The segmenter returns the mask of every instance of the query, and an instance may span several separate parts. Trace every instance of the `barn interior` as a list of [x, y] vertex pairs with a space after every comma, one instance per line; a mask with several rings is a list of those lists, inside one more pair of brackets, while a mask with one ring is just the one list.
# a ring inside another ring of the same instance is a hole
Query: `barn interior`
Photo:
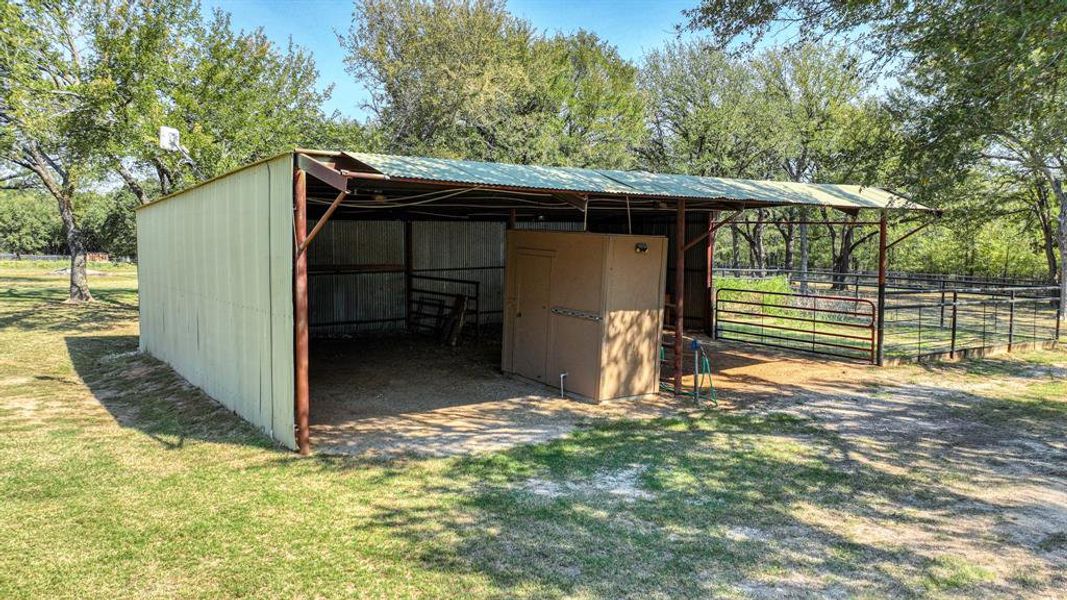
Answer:
[[[648, 236], [666, 241], [661, 278], [646, 283], [662, 290], [666, 364], [661, 373], [668, 382], [680, 382], [682, 340], [672, 330], [710, 327], [709, 290], [715, 229], [749, 208], [809, 203], [835, 204], [834, 190], [826, 201], [770, 182], [733, 182], [709, 189], [706, 182], [674, 175], [669, 182], [647, 173], [536, 167], [334, 152], [298, 151], [295, 193], [298, 249], [307, 249], [297, 261], [297, 283], [306, 269], [310, 421], [317, 446], [339, 447], [362, 429], [400, 426], [395, 417], [430, 425], [440, 435], [466, 429], [475, 436], [516, 426], [506, 415], [547, 410], [547, 402], [561, 397], [555, 381], [536, 382], [501, 372], [504, 337], [507, 240], [508, 230], [541, 230]], [[861, 194], [838, 198], [844, 211], [866, 207]], [[557, 407], [574, 410], [575, 401]], [[885, 208], [876, 198], [868, 206]], [[631, 398], [633, 411], [642, 410]]]

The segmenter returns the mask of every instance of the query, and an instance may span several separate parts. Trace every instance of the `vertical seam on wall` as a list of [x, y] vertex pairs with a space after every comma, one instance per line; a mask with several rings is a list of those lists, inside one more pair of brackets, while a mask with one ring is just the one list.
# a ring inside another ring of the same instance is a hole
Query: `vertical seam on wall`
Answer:
[[[271, 438], [276, 440], [274, 433], [274, 388], [273, 383], [274, 371], [273, 326], [274, 322], [273, 303], [273, 290], [272, 283], [273, 271], [272, 214], [273, 202], [272, 197], [273, 179], [271, 162], [267, 162], [267, 254], [268, 314], [268, 340], [269, 388], [270, 392], [269, 399], [270, 411], [269, 430]], [[262, 394], [261, 396], [261, 415], [262, 413]]]

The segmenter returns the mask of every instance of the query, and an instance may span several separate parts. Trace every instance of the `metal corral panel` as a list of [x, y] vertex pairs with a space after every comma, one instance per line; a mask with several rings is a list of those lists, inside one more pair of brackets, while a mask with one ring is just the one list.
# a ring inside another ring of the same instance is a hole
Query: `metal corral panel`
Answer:
[[143, 351], [171, 365], [182, 377], [286, 446], [295, 449], [294, 420], [293, 261], [292, 154], [285, 154], [211, 181], [137, 211], [140, 313], [140, 346]]
[[[504, 248], [505, 224], [500, 222], [440, 222], [425, 221], [413, 223], [413, 269], [416, 275], [422, 275], [478, 282], [480, 324], [499, 323], [502, 313]], [[423, 288], [452, 293], [469, 293], [470, 286], [449, 282], [419, 281], [418, 285]]]

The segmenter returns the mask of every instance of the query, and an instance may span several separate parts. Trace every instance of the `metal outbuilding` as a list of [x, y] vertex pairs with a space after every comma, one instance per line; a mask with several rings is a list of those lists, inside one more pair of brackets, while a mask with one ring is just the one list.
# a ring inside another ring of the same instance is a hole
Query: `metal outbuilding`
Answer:
[[[190, 382], [288, 448], [309, 452], [309, 338], [312, 330], [342, 334], [358, 330], [410, 327], [413, 291], [432, 293], [443, 285], [473, 288], [480, 322], [499, 322], [503, 292], [504, 233], [508, 229], [610, 230], [616, 233], [657, 230], [671, 237], [670, 258], [675, 331], [685, 329], [686, 298], [710, 302], [710, 261], [705, 277], [686, 283], [685, 256], [699, 244], [709, 258], [716, 229], [746, 209], [793, 205], [824, 206], [855, 214], [863, 208], [879, 211], [881, 231], [881, 271], [885, 272], [886, 212], [890, 209], [927, 210], [903, 197], [872, 187], [757, 181], [623, 171], [519, 165], [331, 151], [297, 150], [262, 160], [141, 207], [137, 210], [141, 349], [167, 363]], [[681, 381], [681, 351], [675, 351], [675, 379]]]

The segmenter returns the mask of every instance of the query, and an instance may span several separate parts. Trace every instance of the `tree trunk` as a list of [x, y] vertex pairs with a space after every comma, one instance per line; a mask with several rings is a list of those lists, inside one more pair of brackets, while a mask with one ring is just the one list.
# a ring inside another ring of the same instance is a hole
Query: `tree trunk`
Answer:
[[731, 268], [735, 270], [734, 276], [739, 275], [735, 271], [740, 268], [739, 255], [740, 250], [739, 245], [739, 234], [738, 227], [735, 223], [730, 225], [731, 237], [731, 249], [732, 253], [731, 258]]
[[1067, 197], [1063, 189], [1063, 181], [1059, 178], [1051, 178], [1053, 192], [1059, 203], [1058, 241], [1060, 252], [1060, 260], [1059, 285], [1060, 289], [1059, 316], [1061, 320], [1067, 320]]
[[1056, 254], [1057, 234], [1052, 222], [1053, 218], [1050, 214], [1050, 205], [1047, 188], [1042, 184], [1042, 180], [1037, 180], [1035, 184], [1035, 193], [1036, 201], [1032, 207], [1039, 221], [1042, 237], [1042, 246], [1048, 270], [1048, 282], [1055, 282], [1058, 278], [1058, 266]]
[[[836, 257], [834, 257], [834, 265], [831, 290], [842, 290], [846, 288], [847, 273], [849, 272], [851, 255], [854, 247], [854, 226], [846, 225], [842, 226], [840, 249]], [[853, 216], [847, 220], [856, 220]]]
[[781, 265], [785, 271], [790, 272], [790, 278], [794, 265], [794, 248], [795, 228], [793, 223], [796, 219], [794, 210], [788, 210], [783, 213], [783, 216], [786, 221], [785, 223], [776, 223], [776, 227], [781, 235], [783, 242], [784, 253]]
[[57, 199], [60, 213], [66, 234], [67, 246], [71, 257], [69, 299], [68, 303], [78, 303], [92, 301], [87, 279], [87, 254], [82, 233], [77, 225], [73, 212], [73, 204], [69, 193], [65, 193]]
[[765, 247], [763, 235], [764, 227], [764, 222], [766, 214], [765, 210], [761, 209], [757, 211], [757, 220], [752, 229], [750, 241], [754, 267], [757, 271], [757, 276], [762, 278], [766, 276], [766, 264]]
[[808, 280], [809, 262], [809, 246], [808, 211], [806, 207], [800, 209], [800, 217], [801, 223], [799, 227], [800, 245], [800, 280], [801, 278], [800, 291], [803, 294], [809, 294]]

